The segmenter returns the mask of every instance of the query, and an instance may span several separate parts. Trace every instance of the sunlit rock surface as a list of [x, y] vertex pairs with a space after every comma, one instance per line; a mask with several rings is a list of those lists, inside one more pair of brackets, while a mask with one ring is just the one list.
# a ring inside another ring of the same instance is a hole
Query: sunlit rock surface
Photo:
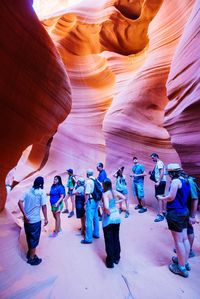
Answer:
[[59, 124], [63, 121], [70, 111], [71, 103], [69, 80], [62, 62], [53, 43], [43, 27], [38, 20], [33, 10], [31, 1], [1, 1], [0, 7], [1, 13], [1, 21], [0, 34], [1, 44], [0, 51], [1, 63], [0, 100], [1, 115], [0, 122], [1, 126], [0, 135], [1, 144], [0, 149], [1, 162], [0, 167], [0, 211], [3, 207], [5, 202], [5, 181], [6, 175], [17, 163], [24, 150], [30, 145], [33, 145], [27, 162], [31, 171], [25, 171], [24, 176], [39, 169], [47, 156], [50, 138], [55, 134]]
[[196, 176], [200, 177], [200, 107], [200, 28], [200, 3], [198, 0], [194, 7], [191, 15], [187, 23], [173, 59], [167, 85], [167, 91], [170, 102], [167, 104], [165, 115], [165, 126], [171, 136], [172, 144], [179, 154], [183, 166], [186, 171]]
[[[84, 175], [87, 168], [95, 168], [96, 162], [104, 162], [109, 175], [119, 166], [124, 165], [126, 175], [131, 174], [132, 158], [135, 154], [148, 170], [154, 168], [149, 155], [156, 150], [165, 163], [178, 162], [180, 157], [184, 167], [190, 172], [198, 175], [198, 126], [197, 122], [199, 93], [198, 70], [198, 19], [199, 3], [193, 0], [163, 1], [82, 1], [78, 4], [63, 0], [51, 1], [43, 0], [38, 22], [31, 8], [31, 2], [24, 1], [1, 1], [2, 24], [0, 28], [2, 68], [1, 101], [1, 158], [1, 209], [5, 203], [5, 176], [11, 170], [6, 182], [14, 181], [18, 183], [8, 196], [6, 209], [0, 214], [0, 247], [1, 251], [0, 276], [0, 298], [73, 298], [106, 298], [159, 298], [199, 299], [199, 269], [200, 241], [198, 232], [194, 245], [197, 256], [191, 260], [192, 271], [187, 281], [170, 273], [167, 267], [172, 254], [173, 244], [165, 222], [158, 224], [153, 223], [155, 215], [154, 187], [147, 177], [145, 181], [145, 196], [150, 210], [144, 215], [140, 215], [130, 206], [130, 218], [122, 219], [121, 230], [122, 254], [120, 264], [110, 271], [104, 266], [105, 254], [102, 230], [101, 238], [88, 246], [80, 246], [81, 236], [77, 236], [79, 224], [75, 217], [68, 219], [62, 214], [63, 235], [56, 239], [49, 239], [48, 234], [54, 229], [54, 221], [48, 203], [49, 225], [42, 232], [38, 255], [43, 258], [43, 263], [34, 269], [26, 263], [25, 255], [26, 249], [25, 236], [21, 234], [18, 247], [19, 228], [23, 224], [16, 204], [23, 191], [31, 186], [34, 179], [38, 174], [45, 176], [45, 190], [49, 191], [54, 175], [59, 173], [66, 182], [66, 169], [72, 167], [77, 175]], [[127, 177], [130, 199], [132, 204], [131, 181]], [[14, 218], [10, 218], [7, 211], [12, 212]], [[16, 269], [12, 271], [14, 262]], [[194, 228], [198, 231], [198, 225]]]

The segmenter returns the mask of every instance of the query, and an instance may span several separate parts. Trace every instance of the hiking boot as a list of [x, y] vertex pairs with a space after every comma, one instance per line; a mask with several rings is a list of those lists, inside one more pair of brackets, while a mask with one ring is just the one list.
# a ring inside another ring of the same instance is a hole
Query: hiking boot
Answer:
[[70, 210], [66, 209], [61, 213], [67, 213], [68, 214], [70, 212], [68, 211]]
[[142, 207], [143, 206], [139, 204], [135, 206], [135, 210], [141, 209]]
[[139, 213], [143, 213], [147, 211], [147, 208], [146, 207], [142, 207], [138, 212]]
[[37, 257], [35, 254], [34, 258], [29, 258], [27, 262], [29, 264], [33, 266], [38, 265], [42, 262], [42, 259]]
[[68, 216], [68, 218], [70, 218], [74, 216], [74, 211], [71, 211]]
[[159, 222], [164, 220], [165, 219], [164, 216], [163, 216], [159, 214], [158, 214], [156, 218], [155, 217], [154, 222]]
[[[189, 263], [187, 262], [185, 265], [186, 270], [189, 271], [191, 270], [191, 267]], [[173, 263], [177, 264], [178, 266], [178, 258], [174, 256], [172, 258]]]
[[128, 218], [129, 216], [129, 211], [126, 211], [125, 214], [125, 218]]
[[180, 266], [174, 263], [169, 265], [169, 270], [175, 274], [179, 275], [183, 277], [187, 278], [189, 275], [188, 271], [184, 268], [185, 269], [181, 269]]

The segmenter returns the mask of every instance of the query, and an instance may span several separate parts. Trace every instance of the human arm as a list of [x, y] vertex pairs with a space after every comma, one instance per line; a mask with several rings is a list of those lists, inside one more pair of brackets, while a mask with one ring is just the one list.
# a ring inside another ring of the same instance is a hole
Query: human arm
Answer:
[[140, 174], [135, 174], [129, 176], [133, 177], [143, 177], [147, 175], [147, 174], [144, 170], [144, 172]]
[[159, 185], [163, 178], [164, 174], [164, 164], [160, 161], [158, 162], [159, 176], [159, 180], [156, 182], [155, 183], [156, 186], [160, 186]]
[[106, 193], [104, 193], [102, 199], [103, 205], [103, 209], [105, 213], [105, 214], [110, 215], [109, 204], [109, 199]]
[[126, 198], [123, 194], [115, 190], [116, 191], [113, 191], [115, 198], [117, 199], [116, 202], [117, 203], [123, 202]]
[[19, 200], [18, 203], [19, 208], [23, 215], [24, 219], [25, 224], [26, 223], [29, 223], [29, 220], [26, 214], [24, 209], [23, 202], [22, 200]]
[[42, 205], [42, 210], [44, 217], [44, 225], [45, 227], [48, 223], [47, 212], [47, 208], [46, 204], [44, 205]]
[[180, 180], [179, 179], [176, 179], [172, 180], [169, 193], [167, 196], [159, 195], [157, 195], [157, 199], [159, 199], [163, 200], [167, 202], [169, 202], [173, 201], [176, 196], [178, 189], [181, 188], [182, 184]]

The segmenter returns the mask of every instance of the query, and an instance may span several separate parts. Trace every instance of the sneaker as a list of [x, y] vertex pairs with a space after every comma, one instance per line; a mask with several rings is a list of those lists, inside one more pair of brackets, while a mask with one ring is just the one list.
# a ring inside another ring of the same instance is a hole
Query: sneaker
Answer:
[[94, 239], [99, 239], [101, 237], [94, 235], [93, 236]]
[[[187, 262], [185, 265], [186, 270], [189, 271], [191, 270], [191, 267], [189, 263]], [[177, 264], [178, 266], [178, 258], [174, 256], [172, 258], [173, 263]]]
[[66, 209], [61, 213], [69, 213], [69, 211], [70, 210]]
[[120, 214], [124, 211], [123, 210], [122, 208], [119, 208], [119, 212]]
[[135, 206], [135, 210], [141, 209], [142, 207], [143, 206], [139, 204]]
[[181, 269], [177, 264], [174, 263], [169, 265], [169, 270], [175, 274], [179, 275], [183, 277], [187, 278], [189, 275], [188, 271], [184, 268], [185, 269]]
[[70, 218], [74, 216], [74, 211], [71, 211], [68, 216], [68, 218]]
[[37, 257], [35, 254], [34, 258], [29, 258], [27, 262], [29, 264], [33, 266], [38, 265], [42, 262], [42, 259]]
[[83, 244], [89, 244], [93, 243], [88, 241], [84, 239], [83, 240], [82, 239], [80, 243]]
[[195, 256], [196, 255], [194, 251], [191, 249], [189, 254], [189, 258], [191, 258]]
[[143, 207], [137, 212], [139, 213], [143, 213], [147, 211], [147, 208]]
[[164, 216], [163, 216], [159, 214], [158, 214], [156, 218], [155, 217], [154, 222], [159, 222], [164, 220], [165, 219]]
[[121, 258], [114, 260], [114, 263], [117, 264], [119, 263], [120, 259]]
[[125, 218], [128, 218], [129, 216], [129, 211], [126, 211], [125, 214]]
[[54, 231], [48, 235], [50, 236], [48, 237], [52, 237], [53, 238], [58, 236], [58, 233]]

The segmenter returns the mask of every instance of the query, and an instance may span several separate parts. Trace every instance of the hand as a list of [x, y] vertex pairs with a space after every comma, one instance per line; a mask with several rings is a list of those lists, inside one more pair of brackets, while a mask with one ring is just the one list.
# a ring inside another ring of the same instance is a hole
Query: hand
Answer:
[[156, 182], [155, 185], [155, 186], [159, 186], [160, 182]]
[[158, 195], [156, 196], [158, 200], [162, 200], [163, 199], [163, 195]]
[[44, 225], [45, 227], [48, 223], [48, 220], [46, 218], [44, 221]]
[[196, 218], [195, 217], [191, 217], [190, 215], [189, 220], [190, 225], [194, 225], [196, 222]]

